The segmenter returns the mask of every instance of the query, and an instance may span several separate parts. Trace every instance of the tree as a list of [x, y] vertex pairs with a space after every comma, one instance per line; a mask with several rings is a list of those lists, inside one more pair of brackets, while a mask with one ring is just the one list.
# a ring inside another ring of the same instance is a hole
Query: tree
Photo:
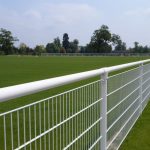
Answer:
[[127, 50], [127, 47], [125, 42], [123, 42], [122, 45], [122, 50], [125, 51]]
[[73, 41], [69, 43], [69, 47], [68, 52], [70, 53], [74, 53], [78, 52], [78, 47], [79, 41], [77, 39], [73, 40]]
[[143, 47], [143, 51], [141, 52], [146, 53], [150, 52], [150, 49], [147, 45]]
[[76, 51], [76, 45], [72, 42], [69, 43], [69, 48], [67, 49], [67, 53], [75, 53]]
[[125, 51], [126, 49], [126, 43], [124, 42], [122, 42], [121, 37], [119, 35], [113, 34], [112, 35], [112, 39], [111, 37], [112, 45], [115, 46], [115, 49], [113, 50], [118, 51]]
[[121, 42], [121, 37], [119, 35], [113, 34], [112, 33], [111, 42], [112, 40], [112, 45], [116, 46], [117, 45]]
[[67, 33], [64, 33], [63, 38], [63, 40], [62, 44], [66, 51], [66, 53], [69, 47], [69, 37]]
[[54, 53], [54, 44], [52, 43], [48, 43], [46, 46], [46, 52], [49, 53]]
[[79, 40], [78, 39], [74, 39], [73, 42], [73, 43], [75, 46], [75, 52], [78, 52], [79, 48], [78, 44], [79, 46]]
[[139, 43], [138, 42], [134, 42], [134, 49], [133, 47], [134, 51], [135, 52], [140, 52], [139, 45]]
[[108, 26], [104, 25], [102, 25], [100, 29], [94, 31], [92, 38], [91, 36], [91, 40], [90, 42], [87, 46], [88, 49], [92, 52], [100, 53], [104, 53], [111, 52], [112, 48], [110, 44], [109, 44], [111, 41], [111, 34], [109, 30]]
[[58, 53], [59, 52], [60, 52], [61, 47], [61, 43], [59, 37], [57, 37], [56, 39], [55, 37], [53, 44], [54, 42], [54, 46], [55, 50], [54, 51]]
[[80, 46], [80, 53], [85, 53], [86, 51], [86, 46]]
[[1, 51], [3, 51], [5, 55], [12, 54], [13, 53], [13, 49], [14, 45], [13, 47], [15, 41], [17, 41], [19, 40], [15, 37], [13, 37], [11, 32], [5, 29], [1, 28], [0, 31], [0, 47]]
[[13, 46], [13, 50], [12, 53], [14, 54], [18, 54], [19, 50], [19, 48], [15, 46]]
[[54, 39], [54, 44], [59, 48], [61, 48], [61, 43], [59, 37], [58, 37]]
[[46, 46], [46, 52], [49, 53], [59, 53], [61, 50], [62, 49], [61, 44], [59, 37], [57, 37], [57, 39], [56, 37], [52, 43], [48, 43]]
[[44, 45], [37, 45], [34, 50], [37, 56], [38, 55], [42, 55], [40, 54], [45, 52], [45, 48]]
[[126, 51], [126, 43], [121, 41], [120, 42], [119, 40], [118, 45], [115, 46], [115, 51], [119, 51], [117, 52], [121, 51], [120, 52]]
[[26, 53], [27, 55], [27, 50], [28, 46], [24, 43], [21, 43], [19, 47], [19, 54], [25, 55]]
[[55, 44], [53, 43], [48, 43], [46, 46], [46, 52], [49, 53], [58, 53], [59, 51], [59, 50]]
[[66, 51], [62, 46], [60, 49], [60, 53], [66, 53]]
[[138, 42], [134, 42], [134, 48], [132, 50], [133, 52], [138, 53], [146, 53], [150, 52], [150, 47], [146, 46], [148, 45], [144, 46], [141, 45], [140, 46]]

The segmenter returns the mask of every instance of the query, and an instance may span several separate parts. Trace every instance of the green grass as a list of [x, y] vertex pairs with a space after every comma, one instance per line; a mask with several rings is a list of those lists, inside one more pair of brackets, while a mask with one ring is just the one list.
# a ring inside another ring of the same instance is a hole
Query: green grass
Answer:
[[[26, 57], [12, 56], [8, 56], [6, 57], [0, 57], [0, 88], [3, 87], [19, 84], [33, 81], [45, 79], [54, 77], [64, 75], [80, 72], [85, 71], [96, 69], [107, 66], [111, 66], [130, 62], [137, 61], [143, 59], [147, 59], [145, 56], [144, 58], [138, 57], [31, 57], [33, 56]], [[78, 86], [82, 84], [94, 80], [92, 79], [90, 80], [71, 84], [57, 88], [38, 93], [39, 94], [34, 94], [13, 100], [8, 101], [6, 102], [0, 103], [0, 112], [4, 112], [32, 102], [40, 100], [40, 99], [48, 97], [55, 94], [60, 93], [67, 90]], [[142, 124], [146, 124], [144, 120], [143, 122], [140, 127], [139, 125], [136, 129], [140, 128], [141, 133], [143, 129]], [[124, 149], [129, 146], [128, 145], [128, 141], [123, 147]], [[143, 144], [144, 142], [144, 135], [143, 137]], [[133, 137], [129, 140], [132, 141]], [[132, 147], [131, 150], [135, 150]], [[1, 146], [0, 149], [2, 149]]]
[[133, 129], [132, 129], [123, 143], [120, 148], [120, 150], [149, 150], [150, 148], [150, 140], [149, 136], [150, 132], [150, 102], [145, 109], [143, 113], [138, 120], [135, 125]]
[[[137, 61], [143, 59], [147, 59], [144, 57], [145, 58], [139, 57], [31, 57], [33, 56], [25, 57], [9, 56], [7, 57], [0, 57], [0, 88], [3, 87], [19, 84], [34, 81], [50, 78], [79, 72], [86, 71], [94, 69], [98, 69], [102, 67], [116, 65], [130, 62]], [[28, 96], [6, 102], [1, 103], [0, 106], [0, 112], [4, 112], [4, 111], [12, 109], [32, 102], [61, 92], [79, 85], [79, 83], [75, 83], [77, 84], [73, 84], [54, 89], [53, 89]]]
[[96, 69], [107, 66], [111, 66], [140, 60], [145, 58], [137, 57], [31, 57], [18, 57], [9, 56], [7, 57], [0, 57], [0, 69], [1, 67], [0, 74], [0, 79], [1, 77], [0, 83], [0, 87], [3, 87], [22, 83], [27, 82], [44, 79], [63, 75], [85, 71], [93, 69]]

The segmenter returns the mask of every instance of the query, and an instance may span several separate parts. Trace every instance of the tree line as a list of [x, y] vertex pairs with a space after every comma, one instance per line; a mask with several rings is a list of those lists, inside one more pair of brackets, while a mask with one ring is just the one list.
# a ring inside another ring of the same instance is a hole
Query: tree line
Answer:
[[47, 43], [46, 46], [42, 45], [36, 45], [34, 49], [28, 46], [24, 43], [20, 43], [19, 47], [15, 47], [14, 43], [20, 40], [18, 38], [13, 36], [11, 32], [5, 29], [1, 28], [0, 31], [0, 55], [9, 55], [13, 54], [24, 55], [41, 55], [41, 53], [112, 53], [110, 52], [122, 53], [126, 52], [131, 53], [146, 53], [150, 52], [150, 47], [148, 46], [143, 46], [138, 43], [139, 42], [134, 42], [134, 46], [133, 48], [129, 48], [127, 49], [126, 43], [122, 41], [121, 37], [119, 35], [115, 34], [110, 31], [108, 26], [104, 25], [103, 24], [100, 28], [94, 31], [90, 41], [86, 46], [79, 46], [79, 40], [77, 39], [73, 39], [75, 40], [71, 41], [70, 42], [68, 33], [65, 33], [64, 32], [62, 42], [59, 37], [55, 38], [52, 42]]

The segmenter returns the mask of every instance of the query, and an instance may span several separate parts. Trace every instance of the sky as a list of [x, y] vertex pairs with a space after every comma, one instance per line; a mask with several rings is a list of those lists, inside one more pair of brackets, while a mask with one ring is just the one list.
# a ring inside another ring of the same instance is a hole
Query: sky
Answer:
[[104, 24], [108, 26], [111, 32], [120, 35], [123, 41], [126, 42], [128, 47], [134, 45], [132, 44], [136, 41], [143, 45], [150, 45], [150, 0], [74, 0], [76, 1], [70, 0], [0, 0], [0, 28], [4, 28], [11, 31], [19, 40], [18, 45], [23, 42], [32, 47], [34, 47], [38, 44], [46, 45], [48, 42], [52, 42], [54, 38], [59, 37], [62, 41], [63, 33], [69, 33], [70, 41], [74, 39], [78, 39], [81, 45], [85, 45], [90, 42], [90, 39], [94, 31], [95, 30], [100, 28]]

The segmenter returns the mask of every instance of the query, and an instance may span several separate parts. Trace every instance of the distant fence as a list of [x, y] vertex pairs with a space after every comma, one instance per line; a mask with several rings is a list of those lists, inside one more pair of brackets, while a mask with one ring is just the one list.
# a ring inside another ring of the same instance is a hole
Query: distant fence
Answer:
[[45, 56], [150, 56], [150, 53], [126, 53], [128, 52], [121, 53], [117, 52], [119, 53], [112, 52], [114, 53], [43, 53], [40, 55]]
[[[90, 83], [42, 100], [0, 114], [0, 149], [9, 150], [18, 150], [22, 149], [29, 150], [35, 149], [36, 150], [60, 150], [62, 149], [67, 150], [71, 149], [76, 150], [92, 150], [96, 149], [107, 150], [117, 150], [122, 143], [149, 101], [150, 95], [150, 60], [146, 60], [115, 66], [70, 75], [44, 80], [18, 85], [4, 88], [0, 88], [0, 101], [7, 101], [7, 100], [27, 95], [52, 88], [86, 79], [97, 76], [99, 76], [99, 80], [94, 81]], [[109, 75], [110, 72], [121, 70], [122, 68], [127, 70], [114, 75]]]

